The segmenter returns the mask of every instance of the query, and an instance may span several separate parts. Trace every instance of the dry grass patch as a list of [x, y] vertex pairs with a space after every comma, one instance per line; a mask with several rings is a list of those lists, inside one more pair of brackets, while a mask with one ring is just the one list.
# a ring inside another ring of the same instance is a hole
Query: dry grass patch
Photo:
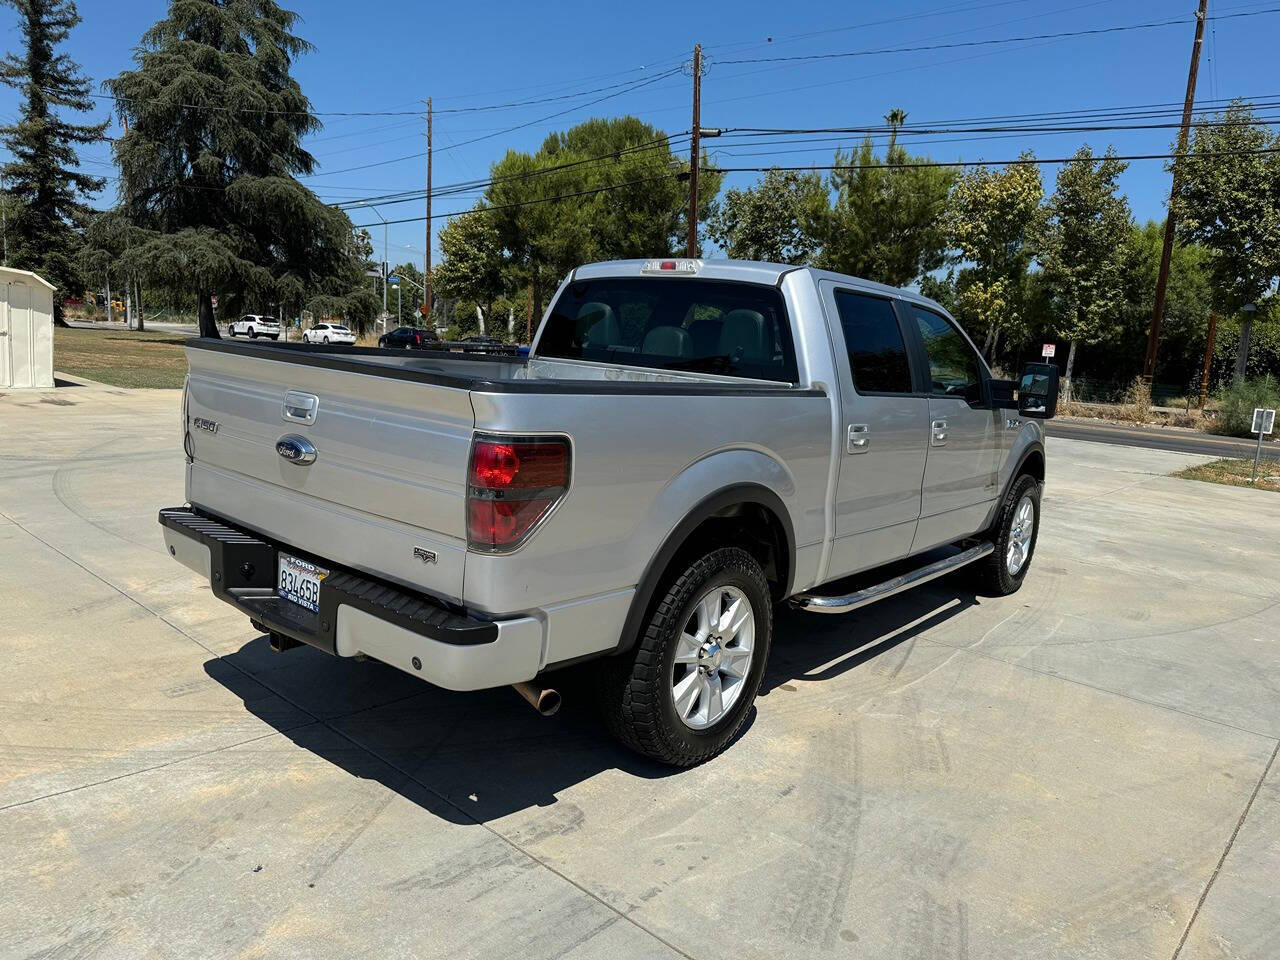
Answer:
[[1187, 468], [1176, 472], [1172, 476], [1193, 480], [1238, 486], [1253, 487], [1280, 493], [1280, 460], [1263, 458], [1258, 467], [1258, 479], [1256, 484], [1250, 482], [1253, 469], [1253, 460], [1226, 458]]
[[115, 386], [130, 388], [181, 388], [187, 371], [187, 362], [183, 347], [187, 338], [173, 334], [73, 328], [55, 328], [54, 347], [54, 368], [58, 371]]

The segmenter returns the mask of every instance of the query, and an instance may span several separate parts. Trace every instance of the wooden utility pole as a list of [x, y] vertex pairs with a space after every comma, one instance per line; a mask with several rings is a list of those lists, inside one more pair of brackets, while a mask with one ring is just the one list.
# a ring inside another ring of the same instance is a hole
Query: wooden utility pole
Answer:
[[1172, 165], [1172, 181], [1169, 210], [1167, 214], [1147, 351], [1143, 374], [1143, 381], [1149, 385], [1153, 383], [1162, 317], [1165, 307], [1166, 293], [1175, 228], [1174, 202], [1179, 190], [1180, 159], [1187, 149], [1207, 10], [1208, 0], [1200, 0], [1196, 16], [1196, 25], [1177, 152]]
[[429, 320], [432, 308], [432, 215], [431, 211], [432, 195], [432, 166], [433, 128], [432, 99], [428, 96], [427, 103], [427, 152], [425, 213], [426, 217], [425, 238], [424, 302], [425, 311], [424, 318]]
[[689, 190], [688, 233], [687, 256], [691, 258], [698, 256], [698, 186], [700, 158], [700, 81], [702, 70], [702, 53], [700, 44], [695, 44], [693, 59], [692, 130]]
[[1216, 311], [1211, 313], [1209, 321], [1207, 343], [1198, 406], [1202, 411], [1206, 405], [1208, 388], [1211, 370], [1211, 361], [1215, 345], [1216, 327], [1218, 317]]

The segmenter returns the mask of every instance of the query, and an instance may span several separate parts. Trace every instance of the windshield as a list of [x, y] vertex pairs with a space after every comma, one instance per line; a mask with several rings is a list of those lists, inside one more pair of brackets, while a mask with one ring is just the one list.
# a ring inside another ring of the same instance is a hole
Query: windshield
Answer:
[[649, 368], [717, 373], [794, 383], [798, 377], [789, 323], [780, 293], [773, 286], [678, 277], [644, 278], [604, 278], [575, 282], [566, 287], [553, 307], [537, 347], [536, 357], [609, 362]]

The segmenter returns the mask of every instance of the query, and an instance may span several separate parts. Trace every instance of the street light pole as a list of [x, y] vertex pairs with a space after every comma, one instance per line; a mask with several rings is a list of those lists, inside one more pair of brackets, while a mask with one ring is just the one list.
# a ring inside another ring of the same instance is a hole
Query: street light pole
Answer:
[[389, 264], [388, 257], [388, 226], [389, 222], [377, 207], [363, 201], [354, 205], [371, 209], [382, 221], [384, 225], [384, 241], [383, 258], [379, 272], [383, 278], [382, 333], [386, 333], [387, 299], [387, 273]]

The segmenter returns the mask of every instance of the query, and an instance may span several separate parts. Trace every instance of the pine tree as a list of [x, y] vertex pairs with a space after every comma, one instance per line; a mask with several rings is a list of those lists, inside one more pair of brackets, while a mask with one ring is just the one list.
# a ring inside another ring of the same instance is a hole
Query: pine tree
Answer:
[[23, 102], [17, 123], [0, 128], [0, 138], [14, 158], [3, 166], [8, 223], [7, 231], [8, 265], [36, 272], [55, 285], [55, 318], [62, 324], [62, 303], [69, 294], [78, 295], [84, 287], [78, 264], [81, 233], [90, 213], [81, 198], [103, 188], [105, 180], [80, 173], [76, 147], [101, 140], [107, 123], [77, 124], [62, 118], [60, 111], [87, 112], [93, 108], [89, 83], [70, 56], [55, 51], [81, 19], [72, 0], [9, 0], [19, 13], [25, 52], [7, 55], [0, 63], [0, 81], [20, 92]]
[[218, 337], [212, 297], [226, 314], [265, 311], [279, 302], [290, 311], [306, 307], [322, 314], [337, 313], [358, 324], [374, 312], [347, 216], [322, 202], [295, 178], [312, 172], [316, 163], [300, 140], [321, 126], [289, 68], [311, 46], [292, 32], [299, 17], [271, 0], [171, 0], [167, 17], [145, 33], [135, 58], [136, 67], [107, 82], [129, 130], [114, 146], [121, 173], [121, 216], [139, 230], [123, 255], [134, 270], [166, 283], [188, 282], [197, 301], [201, 336]]

